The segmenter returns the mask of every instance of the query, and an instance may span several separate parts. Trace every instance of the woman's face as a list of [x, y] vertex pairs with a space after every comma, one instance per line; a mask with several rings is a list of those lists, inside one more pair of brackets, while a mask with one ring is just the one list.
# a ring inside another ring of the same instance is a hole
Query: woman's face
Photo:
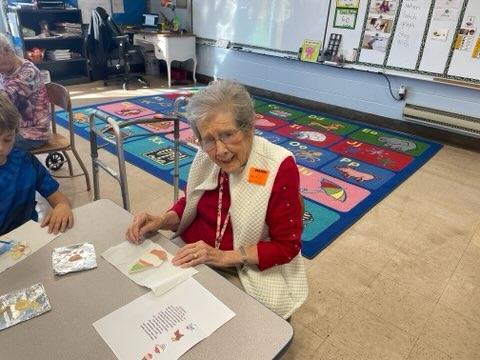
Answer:
[[198, 128], [201, 138], [202, 147], [207, 153], [212, 161], [216, 163], [221, 169], [230, 174], [241, 170], [248, 160], [252, 144], [253, 136], [253, 130], [242, 130], [238, 128], [234, 119], [231, 113], [221, 112], [213, 115], [198, 124]]

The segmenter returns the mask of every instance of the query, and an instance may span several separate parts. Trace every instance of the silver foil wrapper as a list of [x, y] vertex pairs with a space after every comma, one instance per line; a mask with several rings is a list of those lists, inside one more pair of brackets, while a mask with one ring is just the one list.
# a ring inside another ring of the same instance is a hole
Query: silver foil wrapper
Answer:
[[24, 321], [25, 321], [51, 310], [51, 306], [48, 297], [42, 284], [39, 283], [27, 288], [19, 290], [0, 296], [0, 331]]
[[77, 244], [64, 247], [55, 248], [52, 253], [52, 264], [55, 275], [63, 275], [71, 272], [75, 272], [92, 269], [97, 267], [96, 257], [94, 245], [87, 242], [88, 243]]

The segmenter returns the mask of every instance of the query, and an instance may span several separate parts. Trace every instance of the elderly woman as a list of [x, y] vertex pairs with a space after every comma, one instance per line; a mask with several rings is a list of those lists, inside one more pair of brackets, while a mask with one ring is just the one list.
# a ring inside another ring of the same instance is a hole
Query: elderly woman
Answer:
[[17, 56], [7, 38], [2, 34], [0, 34], [0, 91], [5, 92], [10, 101], [16, 106], [22, 117], [18, 132], [15, 141], [15, 146], [24, 150], [30, 150], [35, 149], [45, 144], [49, 136], [51, 119], [50, 114], [50, 107], [46, 90], [40, 71], [29, 61], [21, 58]]
[[169, 211], [158, 216], [142, 213], [136, 215], [126, 235], [131, 242], [139, 243], [145, 233], [162, 229], [174, 230], [186, 244], [177, 253], [173, 260], [174, 265], [185, 267], [201, 264], [238, 271], [238, 276], [245, 291], [286, 319], [305, 301], [308, 292], [303, 260], [300, 253], [302, 225], [302, 206], [299, 194], [299, 174], [292, 154], [285, 149], [254, 135], [255, 114], [252, 100], [244, 87], [234, 82], [223, 80], [214, 82], [196, 94], [188, 104], [188, 118], [201, 146], [191, 166], [186, 193]]

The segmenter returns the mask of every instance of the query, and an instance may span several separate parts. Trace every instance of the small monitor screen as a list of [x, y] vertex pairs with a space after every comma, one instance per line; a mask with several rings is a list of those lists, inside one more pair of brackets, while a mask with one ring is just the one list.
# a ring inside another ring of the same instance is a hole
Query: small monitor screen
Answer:
[[156, 27], [158, 26], [158, 22], [159, 16], [156, 14], [143, 14], [143, 26], [148, 27]]

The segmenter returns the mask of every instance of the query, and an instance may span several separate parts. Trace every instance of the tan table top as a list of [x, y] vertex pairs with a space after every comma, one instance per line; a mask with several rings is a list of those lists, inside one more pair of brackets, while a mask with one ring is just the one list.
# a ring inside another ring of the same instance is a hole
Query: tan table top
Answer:
[[[115, 359], [114, 354], [93, 327], [92, 323], [146, 293], [147, 289], [132, 282], [99, 255], [110, 247], [124, 241], [124, 233], [133, 216], [109, 200], [99, 200], [74, 210], [76, 223], [73, 228], [13, 267], [0, 274], [0, 295], [43, 282], [52, 307], [51, 311], [33, 319], [16, 325], [0, 332], [0, 351], [2, 359]], [[193, 277], [236, 313], [235, 317], [210, 336], [185, 353], [181, 359], [270, 359], [282, 354], [289, 345], [293, 336], [293, 330], [290, 324], [206, 266], [202, 265], [197, 267], [200, 272]], [[92, 270], [56, 277], [53, 273], [51, 262], [52, 248], [89, 241], [96, 247], [98, 268]], [[173, 254], [178, 248], [162, 235], [158, 234], [152, 238]]]

